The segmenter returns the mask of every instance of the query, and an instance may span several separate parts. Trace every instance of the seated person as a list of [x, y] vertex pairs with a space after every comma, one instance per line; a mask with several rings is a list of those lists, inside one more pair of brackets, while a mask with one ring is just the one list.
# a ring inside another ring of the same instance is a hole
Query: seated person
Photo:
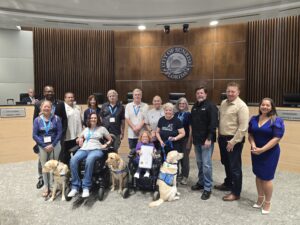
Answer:
[[21, 102], [25, 104], [36, 104], [38, 101], [39, 100], [35, 98], [35, 94], [34, 90], [30, 88], [29, 90], [28, 88], [28, 97], [25, 97], [21, 99]]
[[[79, 137], [76, 141], [80, 147], [80, 148], [72, 158], [71, 157], [70, 165], [72, 180], [71, 179], [72, 189], [68, 196], [69, 197], [74, 197], [78, 192], [81, 186], [81, 181], [78, 172], [78, 168], [80, 161], [86, 159], [84, 176], [82, 182], [82, 188], [83, 190], [82, 197], [85, 198], [89, 196], [89, 190], [92, 185], [92, 177], [95, 160], [101, 158], [105, 155], [104, 154], [102, 149], [106, 148], [108, 144], [112, 141], [112, 139], [109, 133], [105, 127], [101, 126], [101, 122], [99, 117], [94, 111], [88, 116], [87, 126], [82, 132]], [[100, 140], [104, 137], [109, 141], [105, 145], [101, 145]]]
[[[135, 156], [134, 162], [137, 166], [139, 165], [140, 157], [142, 153], [141, 148], [142, 150], [142, 146], [149, 146], [153, 147], [153, 151], [152, 156], [154, 156], [155, 150], [156, 152], [154, 145], [151, 141], [152, 140], [151, 135], [149, 132], [145, 131], [143, 131], [140, 136], [139, 139], [139, 141], [136, 146], [135, 152], [136, 158]], [[140, 177], [140, 173], [143, 169], [139, 167], [138, 168], [135, 174], [134, 175], [135, 178], [139, 178]], [[144, 177], [148, 177], [150, 176], [150, 172], [149, 169], [144, 169], [146, 170], [144, 176]]]

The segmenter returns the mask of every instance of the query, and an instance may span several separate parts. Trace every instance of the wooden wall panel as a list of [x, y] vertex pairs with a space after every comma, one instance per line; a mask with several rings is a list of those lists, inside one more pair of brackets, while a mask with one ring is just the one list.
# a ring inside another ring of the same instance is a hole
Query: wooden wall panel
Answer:
[[259, 102], [264, 97], [271, 97], [278, 105], [282, 105], [284, 93], [300, 93], [300, 66], [299, 68], [300, 58], [299, 54], [300, 50], [300, 16], [295, 16], [291, 17], [287, 17], [258, 21], [249, 22], [248, 41], [248, 63], [246, 80], [248, 92], [247, 93], [247, 98], [248, 102]]
[[241, 42], [243, 43], [226, 44], [228, 43], [216, 44], [215, 47], [215, 56], [214, 73], [214, 77], [220, 79], [244, 78], [245, 76], [246, 46], [246, 42]]
[[[200, 28], [191, 28], [189, 32], [183, 33], [181, 28], [176, 30], [171, 27], [171, 31], [168, 35], [161, 31], [155, 31], [135, 32], [125, 31], [115, 32], [115, 56], [116, 86], [126, 90], [119, 91], [126, 93], [134, 88], [131, 83], [140, 82], [143, 92], [144, 101], [151, 103], [153, 95], [160, 94], [166, 101], [170, 92], [186, 92], [189, 101], [193, 101], [194, 97], [194, 88], [204, 82], [210, 84], [211, 97], [218, 96], [214, 97], [219, 103], [219, 91], [215, 94], [214, 83], [223, 84], [225, 90], [228, 80], [235, 80], [243, 83], [245, 78], [246, 56], [247, 24], [240, 24], [238, 25], [229, 25], [211, 28], [210, 27]], [[160, 71], [160, 60], [164, 52], [169, 48], [175, 46], [182, 46], [188, 49], [192, 55], [193, 59], [193, 68], [190, 74], [182, 80], [176, 81], [168, 79]]]
[[114, 35], [112, 31], [82, 30], [70, 30], [43, 28], [33, 28], [34, 55], [34, 78], [36, 93], [42, 95], [44, 85], [50, 85], [54, 86], [57, 98], [63, 99], [64, 93], [68, 91], [74, 92], [78, 103], [85, 103], [88, 96], [95, 92], [100, 92], [105, 93], [110, 89], [115, 87], [114, 66]]

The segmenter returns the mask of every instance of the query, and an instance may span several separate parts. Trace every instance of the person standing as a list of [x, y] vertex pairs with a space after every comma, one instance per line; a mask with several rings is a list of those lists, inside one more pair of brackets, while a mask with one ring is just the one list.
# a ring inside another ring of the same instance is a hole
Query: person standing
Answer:
[[199, 190], [204, 189], [201, 198], [202, 200], [206, 200], [210, 198], [212, 187], [213, 180], [212, 177], [212, 156], [214, 148], [214, 144], [216, 141], [216, 129], [218, 125], [218, 110], [215, 104], [211, 102], [207, 99], [207, 95], [208, 91], [206, 87], [198, 87], [195, 92], [197, 101], [193, 106], [191, 112], [191, 125], [192, 137], [193, 143], [195, 147], [195, 152], [198, 170], [198, 182], [190, 188], [193, 190]]
[[138, 138], [142, 129], [145, 127], [145, 117], [149, 107], [148, 104], [142, 102], [142, 90], [136, 88], [136, 89], [133, 90], [133, 102], [127, 104], [125, 108], [125, 119], [128, 125], [128, 139], [130, 151], [130, 156], [135, 150], [136, 146], [138, 142]]
[[118, 101], [118, 93], [114, 90], [109, 90], [107, 93], [108, 102], [107, 102], [102, 105], [102, 109], [100, 113], [100, 114], [102, 121], [102, 125], [108, 130], [110, 134], [114, 134], [116, 138], [114, 142], [114, 150], [117, 152], [120, 146], [122, 140], [124, 136], [125, 122], [125, 111], [124, 107], [120, 101]]
[[[44, 100], [41, 104], [41, 115], [35, 118], [33, 126], [33, 138], [37, 144], [39, 151], [39, 160], [42, 166], [49, 160], [52, 159], [58, 160], [61, 149], [60, 141], [62, 133], [61, 121], [59, 117], [51, 113], [52, 105], [51, 101]], [[53, 178], [46, 173], [43, 173], [43, 179], [45, 187], [42, 197], [46, 197], [50, 194], [50, 190]]]
[[179, 182], [183, 185], [187, 185], [187, 181], [188, 179], [190, 166], [189, 161], [189, 156], [191, 148], [191, 134], [190, 130], [191, 114], [189, 111], [189, 107], [187, 99], [184, 97], [182, 97], [177, 100], [175, 108], [176, 108], [176, 112], [174, 116], [178, 118], [181, 121], [185, 131], [185, 135], [182, 141], [181, 151], [184, 155], [182, 159], [180, 160], [181, 170], [179, 168], [179, 174], [176, 178], [181, 181]]
[[244, 101], [239, 98], [240, 90], [239, 86], [236, 82], [231, 82], [227, 84], [226, 93], [227, 99], [223, 100], [220, 107], [220, 111], [219, 115], [220, 120], [219, 127], [219, 133], [218, 140], [221, 156], [221, 161], [225, 168], [226, 177], [223, 184], [214, 186], [217, 190], [227, 190], [231, 191], [231, 193], [223, 197], [223, 201], [234, 201], [239, 199], [242, 187], [242, 163], [241, 156], [243, 147], [245, 140], [245, 135], [247, 131], [248, 127], [249, 115], [249, 110], [247, 106]]
[[87, 101], [88, 107], [84, 112], [83, 120], [83, 124], [86, 128], [87, 126], [87, 121], [89, 116], [92, 112], [96, 112], [97, 115], [100, 115], [101, 109], [98, 105], [99, 105], [99, 104], [95, 95], [91, 95], [89, 96]]
[[160, 148], [160, 144], [156, 137], [156, 132], [159, 119], [164, 116], [164, 111], [162, 108], [162, 100], [160, 96], [157, 95], [153, 97], [153, 102], [152, 100], [153, 108], [147, 111], [145, 122], [148, 130], [151, 134], [151, 140], [154, 144], [156, 149], [158, 149]]
[[[57, 114], [55, 113], [57, 104], [60, 102], [59, 100], [55, 99], [55, 94], [54, 89], [52, 86], [48, 85], [46, 85], [43, 90], [43, 94], [44, 98], [40, 101], [36, 102], [34, 106], [33, 120], [34, 122], [35, 118], [39, 117], [41, 112], [41, 103], [46, 100], [51, 102], [52, 103], [51, 112], [52, 115]], [[36, 185], [37, 189], [40, 189], [44, 184], [42, 172], [42, 168], [40, 160], [38, 160], [38, 176], [39, 174], [38, 182]], [[34, 145], [35, 152], [38, 153], [39, 151], [38, 145], [36, 145], [35, 147]]]
[[283, 120], [277, 116], [275, 105], [272, 99], [268, 98], [261, 99], [259, 106], [259, 115], [252, 117], [249, 123], [249, 129], [248, 127], [249, 136], [248, 136], [251, 147], [251, 151], [252, 167], [253, 172], [256, 176], [256, 184], [258, 196], [257, 201], [253, 206], [253, 208], [261, 208], [262, 214], [269, 214], [271, 207], [271, 199], [273, 191], [273, 185], [272, 181], [274, 177], [280, 154], [280, 150], [279, 141], [283, 136], [285, 129]]
[[60, 117], [62, 121], [62, 128], [63, 130], [61, 142], [62, 149], [61, 151], [60, 160], [64, 163], [68, 165], [70, 160], [70, 155], [68, 151], [70, 149], [76, 145], [76, 140], [79, 134], [81, 133], [82, 129], [81, 111], [80, 107], [75, 104], [75, 100], [74, 95], [72, 92], [66, 92], [64, 98], [64, 102], [61, 102], [57, 105], [56, 110], [56, 115], [60, 116]]

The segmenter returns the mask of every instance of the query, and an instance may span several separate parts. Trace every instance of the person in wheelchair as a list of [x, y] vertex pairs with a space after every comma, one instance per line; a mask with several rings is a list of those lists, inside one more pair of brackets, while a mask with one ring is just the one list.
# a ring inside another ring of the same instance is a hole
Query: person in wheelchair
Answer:
[[[98, 115], [94, 111], [88, 116], [87, 126], [82, 132], [79, 137], [76, 141], [80, 148], [71, 159], [70, 163], [71, 175], [72, 179], [71, 180], [72, 189], [68, 196], [69, 197], [74, 197], [78, 193], [80, 188], [82, 187], [82, 197], [85, 198], [89, 196], [89, 191], [92, 185], [92, 177], [95, 160], [104, 157], [103, 149], [107, 148], [112, 141], [112, 139], [109, 133], [105, 127], [101, 126], [101, 121]], [[78, 171], [79, 162], [86, 159], [84, 176], [82, 182], [81, 182]], [[103, 137], [108, 140], [103, 146], [100, 141]]]
[[135, 155], [134, 162], [135, 166], [137, 166], [138, 167], [136, 173], [135, 171], [134, 177], [138, 179], [140, 178], [140, 174], [142, 171], [143, 173], [145, 169], [144, 177], [149, 177], [150, 175], [150, 168], [144, 168], [146, 167], [141, 168], [140, 165], [140, 157], [142, 154], [142, 148], [147, 146], [152, 148], [152, 158], [155, 154], [156, 150], [153, 143], [151, 141], [152, 139], [150, 133], [146, 131], [143, 131], [140, 136], [139, 138], [139, 142], [137, 143], [134, 155]]

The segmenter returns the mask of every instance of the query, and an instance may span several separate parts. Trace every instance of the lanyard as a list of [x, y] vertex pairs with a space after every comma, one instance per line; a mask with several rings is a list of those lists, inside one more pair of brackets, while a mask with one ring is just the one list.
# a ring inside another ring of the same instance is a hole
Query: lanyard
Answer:
[[54, 105], [52, 105], [51, 112], [52, 115], [56, 114], [55, 113], [56, 106]]
[[[134, 112], [136, 116], [138, 115], [140, 108], [140, 106], [138, 106], [134, 107], [136, 106], [133, 105]], [[137, 111], [136, 108], [136, 107], [137, 107]]]
[[95, 127], [91, 133], [90, 129], [89, 127], [88, 132], [88, 134], [86, 138], [87, 143], [89, 141], [91, 137], [94, 133], [96, 129]]
[[44, 117], [45, 116], [41, 116], [41, 120], [42, 119], [46, 134], [47, 136], [51, 126], [51, 116], [48, 122], [48, 124], [46, 124]]
[[114, 109], [113, 108], [110, 104], [109, 106], [109, 109], [111, 113], [112, 117], [113, 115], [113, 118], [116, 112], [118, 107], [116, 105]]
[[177, 118], [181, 120], [182, 123], [184, 119], [185, 112], [181, 112], [180, 114], [179, 112]]

